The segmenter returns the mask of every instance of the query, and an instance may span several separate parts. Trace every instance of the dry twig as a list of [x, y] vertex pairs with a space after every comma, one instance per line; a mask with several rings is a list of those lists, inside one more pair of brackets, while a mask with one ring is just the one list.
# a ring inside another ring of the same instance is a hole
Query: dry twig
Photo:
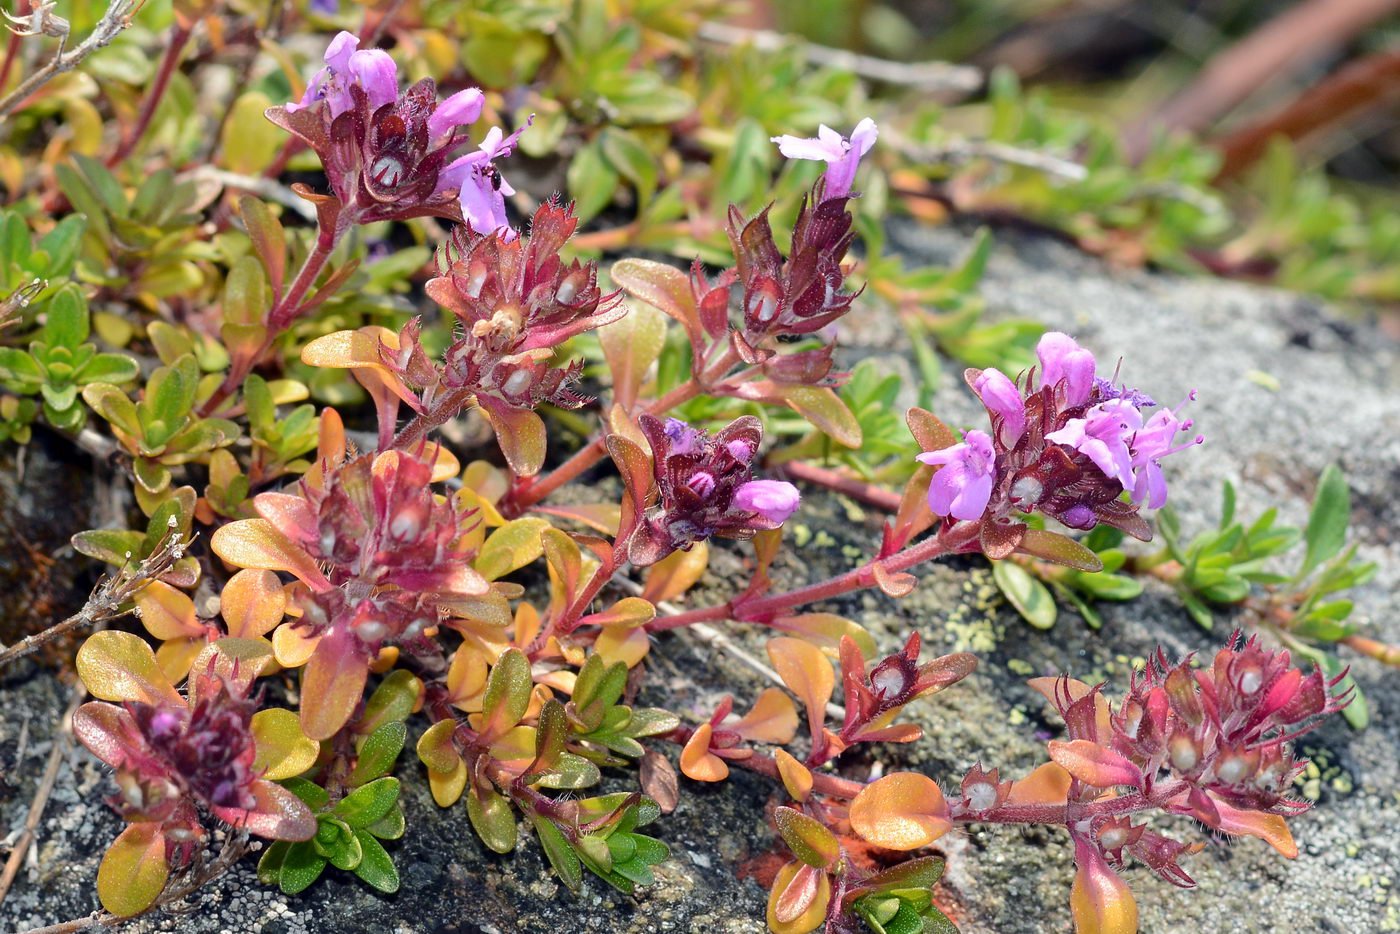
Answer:
[[40, 3], [28, 20], [28, 27], [23, 31], [10, 27], [18, 36], [46, 35], [58, 37], [58, 50], [51, 60], [22, 81], [14, 90], [0, 100], [0, 118], [6, 116], [19, 104], [56, 75], [71, 70], [94, 52], [110, 44], [119, 33], [128, 27], [144, 0], [111, 0], [109, 7], [87, 38], [71, 50], [64, 52], [69, 33], [69, 24], [52, 13], [53, 2]]
[[79, 612], [41, 632], [32, 635], [0, 651], [0, 668], [34, 651], [65, 633], [76, 628], [106, 622], [121, 616], [130, 610], [124, 605], [152, 581], [168, 571], [184, 554], [188, 544], [172, 525], [169, 531], [148, 557], [133, 566], [127, 565], [114, 575], [101, 580]]

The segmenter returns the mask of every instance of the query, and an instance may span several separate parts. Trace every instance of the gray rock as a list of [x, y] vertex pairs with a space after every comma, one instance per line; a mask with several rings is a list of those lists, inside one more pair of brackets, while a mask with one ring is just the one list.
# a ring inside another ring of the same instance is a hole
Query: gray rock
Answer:
[[[1277, 503], [1285, 520], [1301, 525], [1317, 475], [1332, 460], [1344, 467], [1355, 498], [1354, 534], [1382, 571], [1357, 594], [1357, 615], [1378, 639], [1400, 642], [1400, 546], [1393, 531], [1400, 517], [1400, 349], [1372, 326], [1288, 294], [1213, 280], [1116, 271], [1057, 242], [1003, 232], [984, 286], [990, 314], [1032, 317], [1075, 334], [1104, 359], [1124, 357], [1124, 376], [1168, 400], [1201, 390], [1192, 412], [1209, 443], [1172, 459], [1167, 473], [1188, 535], [1213, 523], [1222, 479], [1235, 481], [1245, 516]], [[124, 934], [151, 931], [309, 932], [761, 932], [765, 893], [754, 879], [777, 853], [764, 808], [775, 799], [771, 784], [740, 771], [719, 787], [684, 782], [681, 808], [654, 826], [676, 857], [658, 872], [658, 885], [633, 900], [592, 881], [577, 898], [554, 882], [533, 842], [502, 858], [475, 841], [460, 806], [442, 812], [432, 803], [410, 752], [402, 762], [410, 833], [391, 848], [404, 879], [403, 891], [387, 899], [334, 871], [301, 897], [287, 897], [257, 885], [250, 860], [193, 900], [191, 913], [145, 919], [118, 929]], [[1102, 606], [1106, 626], [1094, 633], [1068, 610], [1050, 633], [1030, 629], [1002, 604], [983, 561], [959, 558], [923, 569], [921, 586], [903, 602], [861, 593], [819, 606], [858, 619], [891, 651], [913, 627], [938, 651], [975, 650], [984, 664], [969, 680], [911, 712], [929, 734], [918, 744], [870, 748], [842, 769], [861, 777], [873, 766], [922, 770], [949, 787], [976, 761], [1018, 776], [1044, 760], [1044, 740], [1059, 728], [1024, 678], [1062, 671], [1122, 688], [1135, 662], [1161, 643], [1171, 655], [1213, 651], [1231, 627], [1226, 613], [1209, 634], [1191, 622], [1166, 586], [1151, 582], [1141, 599]], [[1400, 697], [1393, 672], [1362, 658], [1353, 671], [1371, 701], [1373, 725], [1357, 734], [1335, 717], [1301, 744], [1319, 765], [1317, 809], [1292, 824], [1302, 855], [1286, 861], [1258, 840], [1216, 841], [1187, 865], [1200, 888], [1180, 891], [1139, 869], [1129, 871], [1146, 931], [1400, 931], [1400, 902], [1393, 879], [1400, 855]], [[1069, 849], [1062, 830], [975, 826], [939, 841], [950, 867], [937, 896], [965, 931], [1010, 934], [1068, 930]], [[35, 852], [0, 911], [0, 929], [18, 930], [91, 912], [96, 862], [119, 824], [100, 802], [109, 781], [84, 753], [73, 751], [42, 823]], [[0, 787], [0, 830], [21, 823], [67, 691], [43, 673], [3, 681], [0, 762], [11, 787]], [[644, 701], [674, 703], [683, 715], [703, 717], [723, 693], [734, 693], [741, 708], [764, 685], [732, 659], [682, 633], [659, 640]], [[794, 586], [854, 566], [873, 543], [879, 518], [843, 499], [813, 491], [794, 525], [807, 543], [778, 562], [779, 586]], [[853, 357], [876, 354], [903, 373], [912, 373], [898, 330], [868, 311], [848, 320], [844, 339]], [[947, 264], [967, 248], [967, 230], [896, 227], [896, 242], [916, 262]], [[693, 604], [721, 599], [743, 574], [744, 552], [720, 547]], [[979, 409], [951, 371], [934, 404], [949, 423], [976, 425]], [[1209, 839], [1187, 820], [1159, 822], [1183, 839]], [[24, 760], [10, 767], [25, 719], [29, 742]], [[762, 636], [741, 632], [737, 640], [761, 654]], [[1274, 375], [1278, 390], [1263, 388], [1256, 372]], [[617, 772], [607, 782], [625, 788], [633, 776]]]

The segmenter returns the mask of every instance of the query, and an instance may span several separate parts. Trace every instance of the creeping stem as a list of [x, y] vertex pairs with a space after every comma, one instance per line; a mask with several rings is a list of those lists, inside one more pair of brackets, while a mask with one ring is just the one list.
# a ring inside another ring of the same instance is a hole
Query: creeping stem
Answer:
[[651, 632], [683, 627], [696, 623], [731, 619], [750, 622], [764, 622], [800, 606], [858, 590], [878, 586], [877, 569], [887, 574], [894, 574], [941, 556], [960, 552], [976, 541], [978, 523], [958, 522], [944, 527], [937, 533], [891, 556], [873, 559], [860, 567], [831, 579], [786, 592], [753, 598], [740, 597], [721, 605], [693, 610], [654, 620], [646, 625]]

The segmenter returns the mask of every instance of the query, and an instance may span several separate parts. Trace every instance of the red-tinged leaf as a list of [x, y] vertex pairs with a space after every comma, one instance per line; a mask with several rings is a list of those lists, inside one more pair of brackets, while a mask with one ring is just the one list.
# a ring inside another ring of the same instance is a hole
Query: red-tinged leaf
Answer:
[[640, 515], [643, 511], [653, 482], [652, 464], [651, 459], [641, 448], [626, 438], [616, 434], [608, 436], [606, 443], [607, 449], [621, 475], [636, 514]]
[[131, 714], [125, 708], [102, 702], [90, 702], [84, 704], [75, 711], [71, 722], [74, 735], [90, 752], [109, 765], [118, 768], [129, 762], [138, 761], [146, 756], [146, 742]]
[[126, 917], [140, 913], [152, 905], [164, 889], [170, 869], [165, 857], [166, 841], [158, 822], [139, 822], [127, 826], [107, 850], [98, 869], [97, 890], [103, 907], [114, 915]]
[[815, 819], [794, 808], [783, 806], [774, 811], [774, 820], [780, 834], [789, 848], [798, 859], [809, 866], [821, 869], [831, 869], [840, 858], [841, 848], [835, 835], [825, 826]]
[[714, 729], [708, 722], [696, 729], [682, 749], [680, 760], [681, 771], [688, 777], [696, 781], [713, 782], [721, 781], [728, 776], [729, 770], [724, 761], [709, 751]]
[[169, 681], [161, 669], [150, 646], [135, 634], [114, 630], [104, 630], [89, 637], [78, 650], [76, 666], [80, 677], [90, 693], [105, 701], [138, 701], [153, 705], [185, 706], [184, 699]]
[[[774, 934], [808, 934], [825, 923], [831, 893], [829, 877], [826, 873], [798, 863], [788, 863], [780, 869], [771, 889], [767, 909], [767, 925]], [[796, 903], [800, 903], [814, 878], [816, 888], [807, 905], [797, 916], [782, 921], [778, 916], [780, 909], [786, 917]], [[790, 895], [788, 891], [795, 886], [798, 892]]]
[[850, 819], [853, 829], [864, 839], [878, 846], [902, 851], [916, 849], [927, 845], [949, 831], [952, 825], [948, 817], [948, 809], [940, 788], [933, 780], [919, 773], [897, 772], [880, 779], [862, 790], [850, 804]]
[[902, 572], [892, 573], [885, 569], [883, 565], [878, 563], [873, 566], [873, 574], [878, 588], [889, 597], [902, 598], [914, 590], [918, 582], [917, 578], [910, 574]]
[[857, 741], [864, 742], [883, 742], [898, 743], [913, 742], [922, 738], [923, 732], [921, 728], [912, 724], [902, 724], [864, 732], [857, 737]]
[[1124, 785], [1140, 789], [1144, 780], [1141, 770], [1134, 764], [1119, 753], [1086, 740], [1076, 740], [1069, 742], [1052, 741], [1047, 745], [1051, 759], [1080, 781], [1097, 788], [1107, 788]]
[[457, 725], [452, 719], [444, 719], [437, 722], [427, 729], [418, 740], [416, 751], [421, 761], [432, 771], [443, 773], [453, 772], [463, 760], [452, 740]]
[[937, 451], [958, 444], [958, 436], [932, 413], [920, 408], [910, 408], [906, 415], [906, 422], [911, 433], [923, 452]]
[[535, 476], [543, 466], [547, 442], [544, 423], [532, 410], [515, 408], [482, 395], [479, 400], [483, 412], [495, 430], [498, 444], [512, 471], [520, 477]]
[[984, 519], [980, 527], [980, 546], [984, 555], [994, 560], [1004, 559], [1014, 552], [1021, 543], [1028, 529], [1025, 524], [1017, 522], [1004, 522]]
[[1036, 529], [1027, 529], [1020, 543], [1016, 549], [1017, 553], [1025, 554], [1087, 572], [1097, 572], [1103, 569], [1102, 561], [1096, 553], [1074, 540], [1057, 533]]
[[270, 839], [294, 841], [308, 840], [316, 833], [317, 821], [305, 803], [288, 789], [271, 781], [259, 779], [250, 785], [256, 804], [248, 810], [215, 806], [211, 808], [216, 817], [234, 826], [244, 828], [253, 834]]
[[339, 625], [332, 628], [323, 636], [304, 668], [302, 677], [300, 717], [305, 734], [315, 740], [326, 740], [340, 730], [350, 718], [362, 696], [367, 679], [370, 659], [360, 647], [357, 639], [346, 625]]
[[835, 682], [835, 675], [831, 664], [819, 648], [800, 639], [781, 637], [768, 640], [767, 651], [774, 667], [789, 689], [802, 700], [807, 711], [809, 730], [815, 742], [822, 736], [826, 705], [830, 699]]
[[488, 743], [504, 734], [518, 724], [528, 708], [533, 684], [530, 664], [524, 653], [516, 648], [509, 648], [499, 657], [490, 672], [483, 700], [483, 716], [479, 730], [481, 742]]
[[597, 332], [613, 383], [613, 401], [625, 411], [632, 411], [644, 378], [659, 356], [665, 341], [666, 315], [649, 304], [631, 302], [625, 317], [602, 328]]
[[646, 749], [640, 764], [639, 781], [642, 791], [655, 801], [663, 814], [669, 814], [675, 810], [679, 802], [679, 793], [678, 778], [674, 768], [667, 757], [654, 749]]
[[222, 559], [232, 565], [239, 567], [290, 572], [309, 587], [319, 592], [330, 589], [331, 585], [321, 572], [314, 559], [284, 536], [266, 519], [258, 518], [234, 521], [217, 529], [211, 539], [211, 549]]
[[814, 907], [821, 890], [821, 883], [827, 881], [827, 875], [823, 870], [804, 864], [794, 875], [776, 901], [773, 907], [773, 916], [779, 924], [790, 924], [803, 917]]
[[699, 313], [691, 290], [689, 277], [682, 271], [669, 265], [645, 259], [627, 258], [614, 263], [610, 271], [612, 280], [630, 295], [657, 308], [683, 325], [693, 345], [700, 345], [703, 334]]
[[582, 555], [577, 543], [566, 533], [551, 526], [542, 531], [541, 538], [543, 552], [553, 580], [557, 581], [563, 591], [566, 602], [571, 602], [578, 592], [582, 581]]

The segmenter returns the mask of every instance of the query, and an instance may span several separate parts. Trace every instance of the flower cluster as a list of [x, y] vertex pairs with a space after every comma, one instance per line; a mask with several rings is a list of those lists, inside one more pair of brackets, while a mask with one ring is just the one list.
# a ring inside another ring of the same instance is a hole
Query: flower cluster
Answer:
[[1200, 436], [1180, 445], [1175, 438], [1192, 426], [1174, 410], [1161, 408], [1149, 415], [1143, 411], [1156, 405], [1147, 395], [1096, 376], [1094, 356], [1065, 334], [1050, 331], [1037, 346], [1039, 365], [1015, 381], [997, 369], [968, 370], [965, 377], [990, 414], [992, 431], [969, 430], [961, 443], [919, 455], [918, 461], [940, 467], [929, 486], [928, 505], [937, 516], [1017, 527], [1013, 515], [1036, 510], [1072, 528], [1087, 529], [1104, 522], [1146, 541], [1151, 535], [1137, 511], [1142, 504], [1159, 509], [1168, 497], [1159, 462], [1164, 457], [1203, 441]]
[[479, 119], [485, 99], [478, 88], [464, 89], [439, 102], [433, 80], [427, 77], [400, 93], [396, 63], [384, 50], [358, 48], [358, 37], [343, 31], [332, 40], [324, 56], [324, 67], [311, 79], [301, 100], [268, 110], [268, 118], [300, 138], [319, 154], [343, 216], [359, 223], [431, 215], [462, 219], [476, 231], [512, 236], [503, 199], [514, 191], [498, 171], [494, 161], [509, 155], [524, 127], [509, 135], [493, 127], [475, 152], [457, 155], [469, 139], [463, 128]]
[[654, 477], [660, 501], [653, 513], [637, 529], [629, 545], [629, 559], [638, 566], [650, 566], [673, 552], [714, 536], [747, 539], [759, 531], [779, 528], [798, 507], [800, 495], [793, 485], [783, 481], [753, 480], [751, 464], [758, 451], [763, 435], [762, 422], [754, 416], [741, 416], [712, 436], [673, 417], [664, 421], [645, 414], [639, 422], [654, 455]]
[[261, 518], [228, 524], [215, 533], [214, 550], [233, 564], [292, 571], [310, 591], [298, 601], [301, 617], [292, 627], [305, 651], [279, 644], [279, 659], [307, 665], [302, 696], [302, 722], [307, 734], [319, 740], [336, 733], [351, 715], [364, 687], [370, 664], [386, 645], [429, 650], [425, 636], [439, 623], [439, 601], [484, 594], [490, 586], [469, 564], [472, 553], [457, 544], [478, 520], [455, 501], [439, 501], [428, 484], [435, 478], [433, 465], [402, 451], [388, 451], [323, 466], [323, 473], [300, 482], [300, 495], [268, 492], [254, 498], [254, 507]]
[[114, 769], [119, 793], [108, 801], [122, 818], [133, 825], [144, 825], [165, 841], [165, 861], [174, 867], [187, 864], [203, 834], [196, 805], [203, 807], [225, 823], [276, 839], [306, 839], [314, 830], [314, 820], [296, 798], [269, 780], [254, 764], [259, 752], [252, 725], [259, 702], [248, 695], [254, 673], [207, 650], [190, 682], [187, 700], [161, 675], [149, 647], [136, 635], [113, 631], [89, 640], [79, 652], [78, 668], [89, 688], [100, 697], [124, 702], [121, 706], [99, 701], [85, 704], [74, 713], [74, 734], [89, 750]]
[[[1287, 797], [1294, 779], [1307, 764], [1294, 760], [1288, 743], [1349, 702], [1349, 692], [1333, 693], [1346, 674], [1329, 680], [1316, 668], [1309, 676], [1292, 667], [1288, 651], [1269, 652], [1254, 638], [1242, 643], [1237, 632], [1209, 668], [1193, 669], [1191, 657], [1170, 667], [1160, 649], [1141, 674], [1135, 674], [1125, 699], [1114, 709], [1096, 688], [1068, 678], [1034, 680], [1065, 719], [1069, 741], [1049, 743], [1050, 756], [1069, 778], [1067, 801], [1086, 806], [1117, 789], [1129, 789], [1133, 802], [1194, 818], [1224, 833], [1258, 836], [1290, 858], [1298, 854], [1284, 819], [1309, 809], [1307, 804]], [[1148, 830], [1125, 814], [1087, 816], [1069, 823], [1078, 868], [1071, 900], [1078, 931], [1135, 931], [1137, 910], [1130, 891], [1113, 869], [1122, 867], [1126, 851], [1176, 886], [1191, 887], [1195, 882], [1178, 864], [1178, 857], [1201, 849]], [[996, 798], [983, 795], [989, 807]]]

